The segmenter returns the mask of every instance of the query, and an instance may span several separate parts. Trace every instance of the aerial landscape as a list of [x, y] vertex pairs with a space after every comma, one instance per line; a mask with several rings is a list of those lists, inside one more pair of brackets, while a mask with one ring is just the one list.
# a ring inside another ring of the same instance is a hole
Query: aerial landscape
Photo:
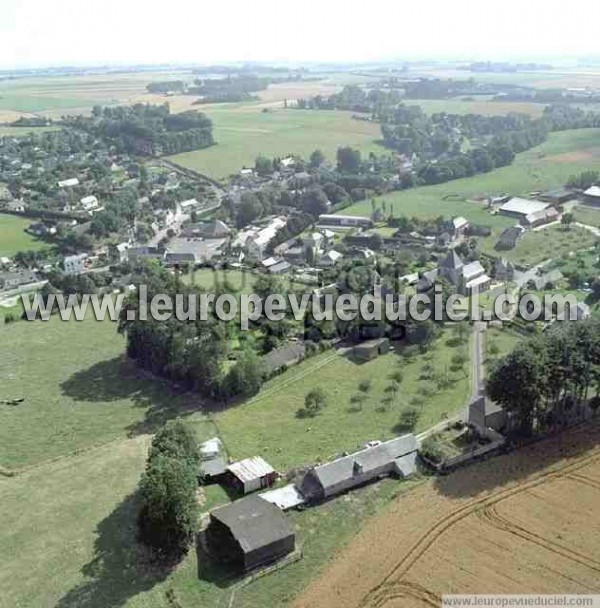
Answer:
[[338, 1], [292, 7], [267, 0], [261, 6], [230, 0], [213, 7], [190, 3], [85, 3], [6, 0], [0, 14], [0, 608], [408, 608], [458, 606], [600, 606], [600, 44], [592, 8], [585, 1], [489, 4], [427, 0], [409, 10], [387, 0], [360, 9]]

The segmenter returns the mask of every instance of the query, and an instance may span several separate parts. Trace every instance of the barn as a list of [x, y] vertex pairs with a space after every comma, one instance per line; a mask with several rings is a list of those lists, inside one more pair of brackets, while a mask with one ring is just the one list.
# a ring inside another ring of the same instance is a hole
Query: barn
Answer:
[[388, 338], [382, 337], [381, 338], [373, 339], [365, 341], [353, 347], [352, 352], [353, 357], [361, 361], [368, 361], [375, 358], [381, 354], [387, 354], [390, 350], [390, 343]]
[[302, 481], [300, 490], [307, 500], [315, 502], [330, 498], [348, 490], [365, 484], [378, 478], [394, 474], [403, 477], [408, 477], [416, 471], [417, 441], [415, 435], [408, 434], [364, 449], [322, 465], [316, 466], [309, 470]]
[[206, 541], [211, 554], [223, 562], [244, 570], [251, 570], [273, 562], [294, 551], [295, 545], [295, 533], [291, 524], [280, 508], [257, 496], [250, 496], [214, 510], [210, 512], [210, 522], [206, 530]]
[[252, 457], [231, 464], [227, 466], [225, 480], [229, 486], [244, 494], [246, 494], [263, 488], [270, 487], [277, 480], [277, 473], [262, 457]]

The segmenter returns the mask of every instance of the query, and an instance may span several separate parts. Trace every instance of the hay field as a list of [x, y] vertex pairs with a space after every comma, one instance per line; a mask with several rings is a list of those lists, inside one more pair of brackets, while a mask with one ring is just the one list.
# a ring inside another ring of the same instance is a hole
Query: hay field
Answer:
[[360, 534], [294, 604], [296, 608], [324, 606], [331, 608], [415, 608], [441, 605], [442, 594], [464, 593], [600, 593], [600, 514], [596, 506], [600, 495], [600, 425], [596, 424], [580, 428], [432, 481], [401, 497], [381, 516], [369, 523]]

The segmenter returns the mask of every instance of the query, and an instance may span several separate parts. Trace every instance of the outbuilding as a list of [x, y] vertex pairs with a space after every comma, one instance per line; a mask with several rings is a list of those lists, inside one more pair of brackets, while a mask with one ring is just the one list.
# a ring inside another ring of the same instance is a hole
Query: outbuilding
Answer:
[[277, 478], [277, 472], [261, 457], [257, 456], [233, 463], [227, 466], [226, 483], [232, 487], [245, 494], [273, 485]]
[[355, 346], [352, 350], [352, 355], [361, 361], [369, 361], [375, 358], [381, 354], [385, 354], [389, 352], [390, 348], [389, 338], [384, 337], [365, 341]]
[[206, 530], [206, 539], [210, 553], [222, 561], [247, 571], [269, 564], [294, 551], [295, 545], [295, 532], [290, 522], [280, 508], [258, 496], [250, 496], [211, 511], [209, 525]]

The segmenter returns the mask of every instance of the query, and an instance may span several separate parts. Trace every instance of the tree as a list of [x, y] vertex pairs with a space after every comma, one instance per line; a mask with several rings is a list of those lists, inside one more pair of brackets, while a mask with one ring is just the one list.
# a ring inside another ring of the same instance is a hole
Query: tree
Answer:
[[307, 190], [302, 197], [302, 204], [304, 212], [316, 217], [327, 212], [328, 208], [328, 200], [324, 191], [319, 187], [314, 187]]
[[327, 396], [324, 390], [320, 387], [316, 387], [308, 392], [305, 397], [304, 404], [304, 410], [305, 414], [312, 417], [319, 413], [327, 404]]
[[195, 435], [191, 428], [180, 420], [168, 421], [165, 426], [153, 436], [149, 457], [149, 461], [160, 455], [178, 459], [188, 461], [193, 465], [198, 463], [199, 457], [197, 442]]
[[271, 174], [273, 171], [273, 164], [272, 160], [264, 156], [258, 156], [255, 160], [255, 170], [258, 174], [263, 176]]
[[567, 229], [569, 229], [574, 220], [574, 218], [573, 213], [568, 212], [564, 212], [561, 219], [561, 224]]
[[310, 158], [310, 168], [317, 168], [321, 166], [326, 159], [324, 154], [320, 149], [316, 149], [311, 153]]
[[141, 508], [138, 520], [140, 540], [155, 550], [158, 557], [167, 560], [178, 559], [187, 552], [196, 530], [197, 518], [197, 508], [196, 497], [197, 479], [195, 467], [188, 461], [159, 454], [150, 460], [140, 482], [140, 492]]
[[338, 147], [336, 158], [337, 158], [338, 169], [343, 172], [352, 173], [358, 173], [361, 165], [361, 152], [350, 147]]
[[418, 410], [412, 406], [401, 411], [400, 418], [397, 427], [399, 431], [413, 431], [418, 421], [420, 415]]
[[226, 375], [223, 384], [223, 396], [227, 398], [234, 396], [248, 396], [255, 395], [260, 389], [264, 375], [264, 367], [262, 361], [254, 351], [249, 349], [244, 351]]
[[439, 329], [434, 322], [429, 319], [424, 321], [412, 322], [408, 327], [408, 331], [407, 335], [409, 343], [419, 345], [421, 350], [426, 350], [431, 343], [439, 336]]
[[360, 382], [358, 386], [359, 391], [363, 393], [367, 393], [370, 391], [371, 387], [371, 380], [369, 379], [365, 379]]

